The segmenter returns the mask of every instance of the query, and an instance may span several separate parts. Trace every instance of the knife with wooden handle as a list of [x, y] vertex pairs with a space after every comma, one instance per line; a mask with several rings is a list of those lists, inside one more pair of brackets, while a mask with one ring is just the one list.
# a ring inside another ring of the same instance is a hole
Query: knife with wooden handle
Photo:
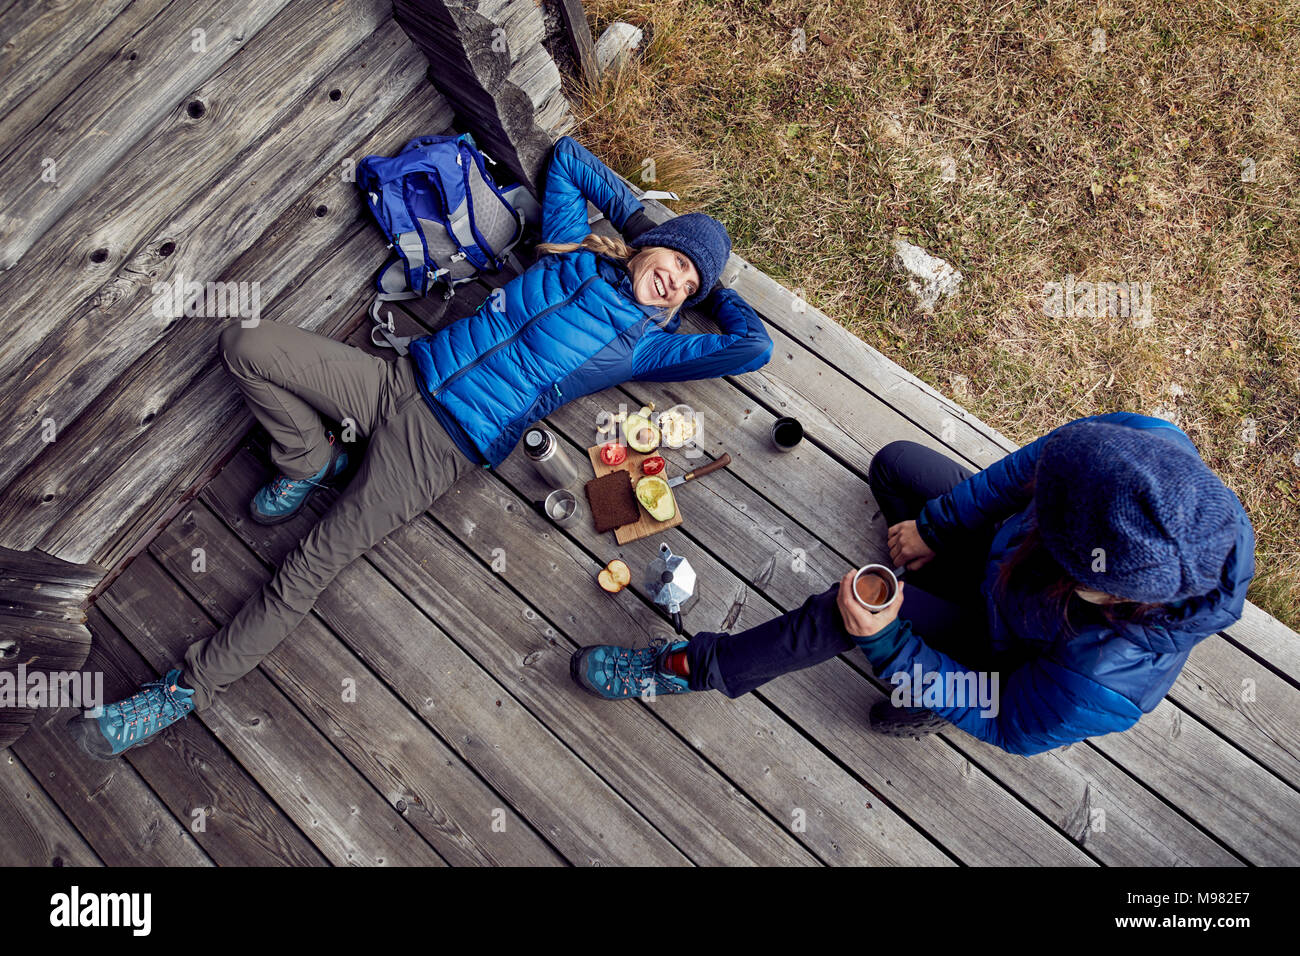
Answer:
[[668, 487], [672, 488], [690, 480], [701, 477], [729, 465], [731, 461], [730, 453], [724, 453], [721, 457], [688, 473], [667, 480]]

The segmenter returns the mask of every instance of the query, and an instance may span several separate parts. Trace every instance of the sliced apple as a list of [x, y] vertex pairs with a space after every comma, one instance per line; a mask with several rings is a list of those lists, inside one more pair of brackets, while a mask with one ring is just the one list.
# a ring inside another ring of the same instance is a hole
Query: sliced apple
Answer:
[[598, 574], [598, 582], [601, 588], [610, 593], [618, 593], [630, 584], [631, 578], [631, 571], [627, 564], [620, 559], [613, 559]]
[[629, 585], [631, 580], [631, 572], [629, 567], [625, 562], [620, 559], [614, 559], [607, 565], [606, 569], [610, 574], [614, 581], [618, 583], [620, 587], [625, 587]]

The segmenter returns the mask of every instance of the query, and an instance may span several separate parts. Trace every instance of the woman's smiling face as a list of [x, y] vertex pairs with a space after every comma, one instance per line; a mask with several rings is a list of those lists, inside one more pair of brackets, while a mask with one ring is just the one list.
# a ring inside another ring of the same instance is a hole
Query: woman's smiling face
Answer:
[[641, 305], [656, 306], [670, 309], [679, 306], [699, 289], [701, 279], [693, 262], [684, 253], [664, 247], [648, 247], [641, 250], [627, 262], [632, 278], [635, 298]]

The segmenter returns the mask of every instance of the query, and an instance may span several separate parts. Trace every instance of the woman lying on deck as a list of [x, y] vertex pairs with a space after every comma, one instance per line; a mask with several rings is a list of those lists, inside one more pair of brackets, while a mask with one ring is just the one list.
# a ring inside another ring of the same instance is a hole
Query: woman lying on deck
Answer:
[[[216, 695], [257, 666], [297, 625], [329, 583], [354, 559], [425, 510], [474, 466], [493, 467], [506, 458], [528, 426], [573, 399], [629, 381], [681, 381], [744, 373], [767, 364], [773, 344], [757, 314], [732, 290], [714, 287], [730, 252], [730, 239], [720, 222], [697, 212], [655, 226], [626, 185], [578, 142], [564, 136], [553, 148], [544, 189], [541, 255], [534, 265], [486, 301], [476, 313], [410, 344], [410, 355], [391, 362], [322, 336], [273, 321], [247, 328], [233, 324], [220, 335], [220, 353], [251, 409], [273, 438], [271, 457], [282, 474], [257, 493], [249, 506], [254, 521], [277, 524], [297, 514], [319, 486], [337, 480], [348, 464], [346, 455], [319, 417], [352, 422], [370, 444], [355, 479], [264, 586], [217, 634], [189, 645], [183, 664], [94, 719], [73, 724], [81, 746], [94, 756], [112, 757], [150, 740], [159, 730], [212, 702]], [[718, 322], [723, 334], [677, 334], [680, 307], [698, 305]], [[586, 202], [593, 202], [628, 242], [590, 235]]]
[[1119, 412], [1070, 422], [976, 474], [922, 445], [895, 441], [873, 458], [868, 480], [887, 521], [890, 556], [907, 577], [889, 608], [872, 614], [852, 598], [852, 573], [796, 610], [738, 634], [702, 633], [690, 640], [640, 649], [601, 645], [580, 649], [572, 659], [573, 676], [583, 688], [609, 699], [714, 688], [735, 698], [782, 674], [816, 664], [855, 647], [861, 648], [877, 675], [895, 685], [893, 697], [871, 707], [869, 724], [878, 732], [901, 736], [928, 733], [953, 725], [1011, 753], [1029, 755], [1132, 726], [1164, 698], [1196, 643], [1240, 620], [1254, 567], [1254, 531], [1237, 497], [1211, 472], [1183, 431], [1160, 419]]

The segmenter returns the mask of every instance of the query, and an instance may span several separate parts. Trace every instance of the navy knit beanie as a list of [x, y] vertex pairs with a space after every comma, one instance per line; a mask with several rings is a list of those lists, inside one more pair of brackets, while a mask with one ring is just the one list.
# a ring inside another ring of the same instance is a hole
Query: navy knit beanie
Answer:
[[1238, 499], [1189, 447], [1174, 437], [1164, 437], [1155, 429], [1139, 429], [1103, 422], [1085, 422], [1060, 428], [1044, 441], [1037, 467], [1034, 498], [1039, 532], [1047, 551], [1078, 584], [1127, 600], [1162, 604], [1209, 593], [1220, 586], [1224, 565], [1237, 539]]
[[634, 241], [639, 248], [651, 246], [664, 247], [680, 251], [691, 259], [700, 275], [700, 285], [695, 294], [685, 300], [684, 307], [693, 306], [704, 299], [718, 281], [731, 250], [731, 242], [725, 227], [717, 220], [703, 213], [694, 212], [675, 217], [638, 235]]

